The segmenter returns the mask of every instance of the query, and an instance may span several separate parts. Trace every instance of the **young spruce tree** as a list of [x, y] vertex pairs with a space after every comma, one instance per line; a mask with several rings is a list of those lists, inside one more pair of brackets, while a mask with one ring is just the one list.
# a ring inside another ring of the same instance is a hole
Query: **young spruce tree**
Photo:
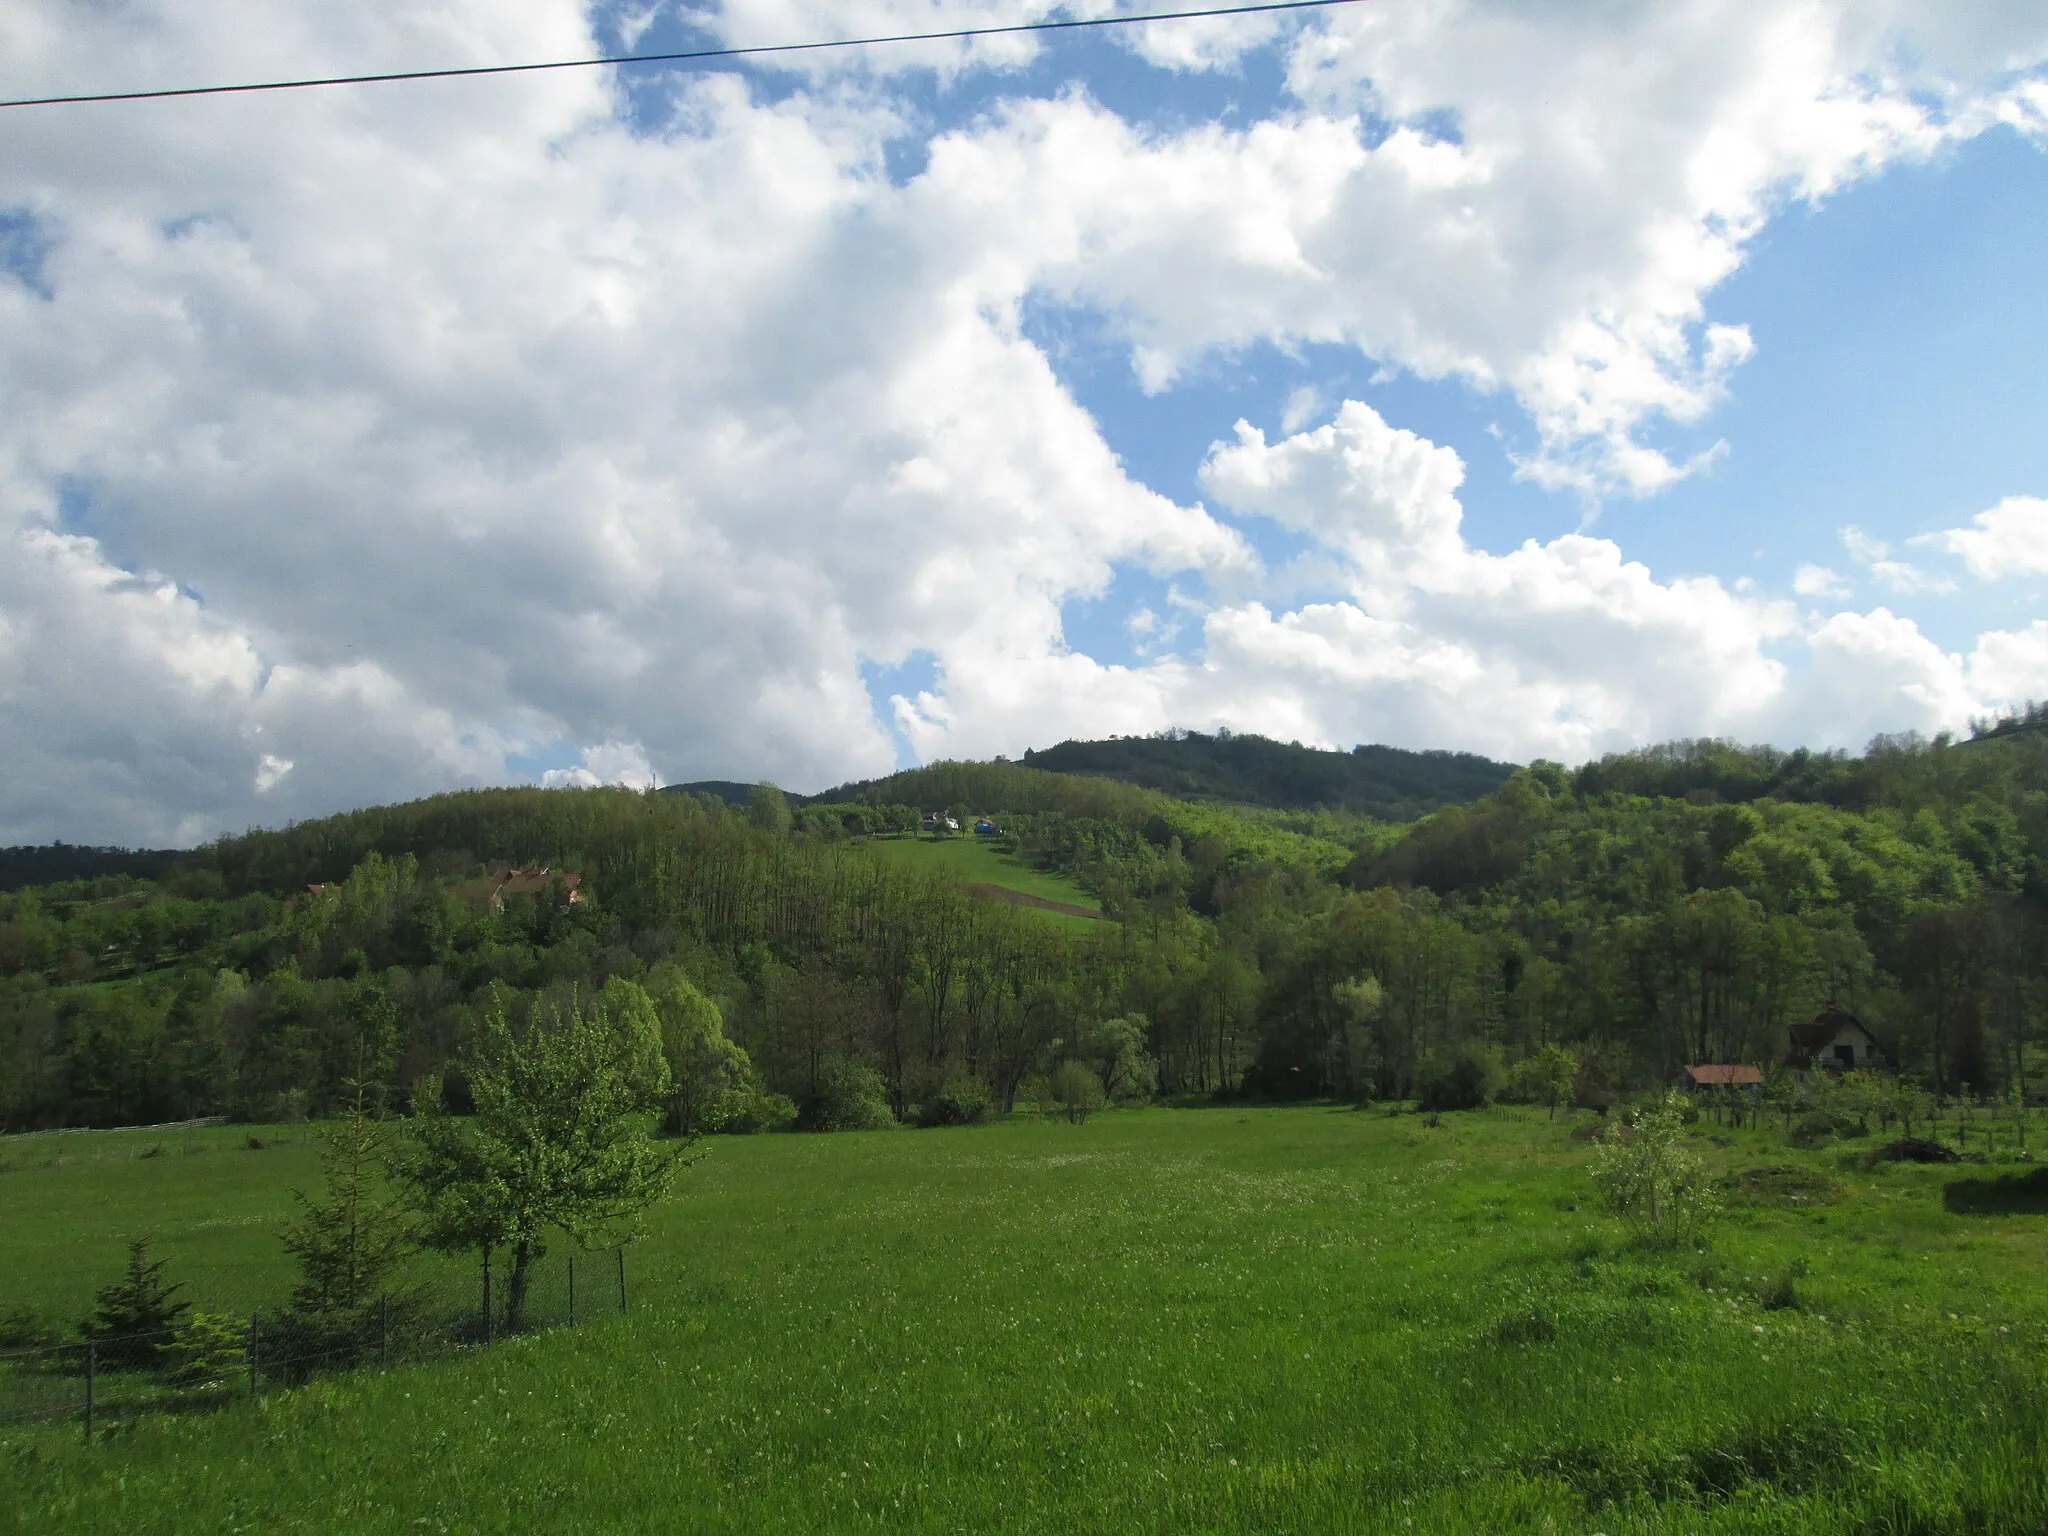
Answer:
[[301, 1213], [282, 1236], [300, 1271], [287, 1315], [303, 1352], [340, 1364], [352, 1359], [368, 1346], [379, 1324], [379, 1310], [389, 1305], [394, 1273], [414, 1241], [406, 1211], [385, 1189], [385, 1170], [393, 1151], [388, 1130], [370, 1116], [365, 1086], [359, 1080], [348, 1085], [350, 1097], [342, 1117], [327, 1131], [322, 1157], [326, 1191], [320, 1202], [294, 1191]]

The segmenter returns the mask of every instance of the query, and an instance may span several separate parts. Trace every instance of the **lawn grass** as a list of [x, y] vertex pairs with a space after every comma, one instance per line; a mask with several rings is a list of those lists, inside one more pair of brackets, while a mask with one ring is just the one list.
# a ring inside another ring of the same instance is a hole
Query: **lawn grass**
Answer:
[[[1093, 912], [1100, 906], [1095, 897], [1067, 876], [1035, 868], [991, 839], [976, 837], [921, 838], [873, 838], [870, 844], [885, 856], [940, 869], [966, 884], [990, 885], [1057, 902], [1079, 906]], [[1097, 919], [1034, 909], [1047, 918], [1091, 927]]]
[[[1794, 1153], [1772, 1132], [1697, 1130], [1718, 1167], [1798, 1169], [1734, 1183], [1708, 1248], [1660, 1254], [1632, 1247], [1592, 1200], [1587, 1148], [1535, 1111], [1419, 1117], [1298, 1109], [1111, 1112], [1081, 1126], [1018, 1120], [984, 1128], [718, 1140], [633, 1254], [634, 1312], [622, 1321], [531, 1336], [455, 1362], [361, 1373], [206, 1415], [140, 1420], [94, 1448], [59, 1428], [0, 1431], [0, 1507], [34, 1530], [916, 1530], [1830, 1532], [2026, 1531], [2048, 1528], [2048, 1418], [2042, 1373], [2048, 1216], [1949, 1211], [1945, 1185], [1987, 1169], [1861, 1168], [1841, 1153]], [[98, 1156], [114, 1136], [88, 1136], [49, 1169], [7, 1143], [5, 1286], [118, 1260], [107, 1242], [147, 1215], [174, 1255], [219, 1239], [254, 1251], [306, 1149]], [[189, 1196], [158, 1182], [165, 1162], [198, 1181]]]

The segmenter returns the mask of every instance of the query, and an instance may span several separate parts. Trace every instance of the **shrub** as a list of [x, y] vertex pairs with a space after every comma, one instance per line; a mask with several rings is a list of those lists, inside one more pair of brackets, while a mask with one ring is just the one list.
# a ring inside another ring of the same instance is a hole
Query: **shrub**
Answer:
[[230, 1316], [195, 1312], [178, 1327], [164, 1351], [164, 1362], [173, 1385], [194, 1389], [210, 1389], [225, 1385], [236, 1377], [247, 1365], [245, 1325]]
[[1105, 1103], [1106, 1096], [1102, 1082], [1093, 1069], [1080, 1061], [1070, 1060], [1059, 1064], [1050, 1080], [1053, 1099], [1070, 1123], [1082, 1124]]
[[768, 1091], [756, 1081], [748, 1084], [732, 1093], [725, 1104], [723, 1116], [716, 1129], [724, 1134], [752, 1134], [768, 1131], [787, 1131], [798, 1119], [798, 1106], [789, 1096]]
[[1425, 1111], [1464, 1110], [1479, 1107], [1491, 1101], [1500, 1085], [1500, 1070], [1492, 1053], [1482, 1046], [1472, 1045], [1451, 1058], [1437, 1060], [1426, 1064], [1418, 1083], [1419, 1106]]
[[929, 1127], [982, 1124], [991, 1116], [991, 1102], [986, 1087], [972, 1078], [953, 1082], [929, 1095], [920, 1106], [917, 1119], [920, 1126]]
[[59, 1341], [58, 1333], [28, 1307], [17, 1305], [0, 1314], [0, 1350], [30, 1350], [50, 1347]]
[[882, 1077], [874, 1069], [836, 1057], [821, 1065], [817, 1091], [805, 1106], [799, 1123], [808, 1130], [835, 1131], [883, 1129], [896, 1124]]
[[1666, 1247], [1698, 1236], [1719, 1208], [1701, 1159], [1683, 1142], [1683, 1096], [1669, 1093], [1655, 1108], [1637, 1114], [1632, 1139], [1606, 1138], [1599, 1143], [1594, 1174], [1612, 1211], [1629, 1224], [1643, 1240]]

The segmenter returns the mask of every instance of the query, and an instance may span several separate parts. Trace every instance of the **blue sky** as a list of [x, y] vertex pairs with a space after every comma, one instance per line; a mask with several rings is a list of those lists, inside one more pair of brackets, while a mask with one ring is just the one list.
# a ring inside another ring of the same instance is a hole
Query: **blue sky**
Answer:
[[[160, 843], [466, 784], [770, 778], [805, 791], [921, 759], [1018, 753], [1065, 737], [1222, 725], [1340, 747], [1365, 740], [1569, 761], [1683, 735], [1856, 747], [1877, 731], [1949, 729], [2048, 692], [2047, 375], [2048, 13], [1859, 0], [1612, 0], [1595, 6], [1447, 0], [1338, 7], [1311, 17], [906, 47], [722, 69], [589, 71], [16, 114], [0, 188], [0, 837]], [[6, 95], [573, 57], [608, 48], [771, 43], [1043, 18], [1044, 0], [733, 0], [688, 12], [546, 0], [386, 0], [316, 11], [268, 0], [92, 10], [26, 0], [0, 17], [0, 88]]]

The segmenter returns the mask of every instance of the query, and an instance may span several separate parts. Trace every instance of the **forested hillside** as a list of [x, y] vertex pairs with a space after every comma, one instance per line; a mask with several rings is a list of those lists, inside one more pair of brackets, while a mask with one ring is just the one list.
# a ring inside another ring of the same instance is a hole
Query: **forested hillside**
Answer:
[[[1401, 826], [1340, 812], [1234, 809], [1006, 762], [937, 764], [867, 786], [860, 800], [795, 806], [765, 788], [738, 807], [713, 794], [517, 789], [452, 794], [219, 841], [154, 881], [117, 873], [0, 896], [0, 1103], [7, 1127], [325, 1112], [364, 1063], [396, 1107], [427, 1080], [461, 1101], [461, 1047], [492, 1008], [522, 1017], [580, 999], [701, 996], [747, 1090], [811, 1105], [848, 1071], [874, 1071], [895, 1114], [936, 1103], [1009, 1102], [1082, 1072], [1113, 1094], [1468, 1098], [1494, 1089], [1604, 1101], [1700, 1060], [1778, 1064], [1789, 1028], [1831, 1002], [1857, 1012], [1918, 1084], [1940, 1094], [2007, 1092], [2042, 1025], [2048, 906], [2048, 734], [2004, 729], [1966, 743], [1882, 740], [1860, 758], [1686, 742], [1567, 770], [1538, 762], [1481, 799]], [[880, 845], [935, 807], [990, 817], [1024, 858], [1078, 880], [1113, 921], [1061, 925], [1028, 908], [974, 901], [933, 862], [880, 857]]]
[[1109, 778], [1178, 796], [1279, 809], [1330, 808], [1402, 822], [1449, 804], [1468, 803], [1500, 788], [1515, 767], [1468, 753], [1417, 751], [1363, 744], [1345, 752], [1305, 747], [1248, 734], [1175, 731], [1149, 736], [1066, 742], [1024, 755], [1024, 764], [1052, 772]]

